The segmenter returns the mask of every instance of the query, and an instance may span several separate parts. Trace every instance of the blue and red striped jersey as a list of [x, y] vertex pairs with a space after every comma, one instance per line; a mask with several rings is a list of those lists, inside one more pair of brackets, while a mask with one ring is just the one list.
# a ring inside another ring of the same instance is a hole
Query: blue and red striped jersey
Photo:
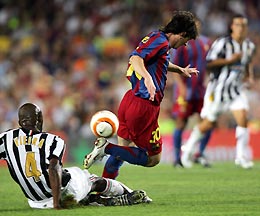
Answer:
[[[138, 46], [129, 56], [137, 55], [143, 58], [145, 67], [151, 76], [156, 87], [156, 93], [154, 103], [158, 104], [162, 101], [167, 78], [167, 70], [170, 58], [169, 53], [170, 48], [168, 40], [164, 32], [159, 31], [154, 31], [150, 33], [145, 37], [141, 41]], [[144, 83], [144, 80], [138, 72], [139, 71], [135, 71], [131, 64], [128, 64], [127, 77], [131, 83], [133, 91], [135, 95], [142, 98], [149, 99], [150, 96]]]
[[[189, 101], [195, 99], [203, 99], [205, 91], [204, 83], [206, 72], [206, 56], [208, 51], [210, 47], [210, 41], [207, 37], [203, 36], [199, 36], [196, 40], [190, 40], [187, 46], [183, 46], [171, 52], [171, 62], [182, 67], [185, 67], [190, 64], [190, 67], [196, 67], [199, 71], [199, 76], [190, 76], [192, 78], [182, 77], [183, 81], [186, 85], [187, 89], [186, 96], [186, 100]], [[174, 85], [174, 94], [175, 100], [179, 95], [179, 90], [178, 85]]]

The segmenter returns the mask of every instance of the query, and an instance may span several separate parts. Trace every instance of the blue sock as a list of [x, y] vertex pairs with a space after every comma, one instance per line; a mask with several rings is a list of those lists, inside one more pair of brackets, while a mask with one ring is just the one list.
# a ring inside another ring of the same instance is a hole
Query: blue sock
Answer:
[[120, 167], [122, 166], [123, 162], [124, 161], [116, 159], [114, 156], [109, 156], [109, 157], [106, 162], [103, 172], [102, 177], [113, 179], [114, 179], [118, 176]]
[[146, 166], [148, 161], [148, 156], [145, 150], [142, 149], [137, 147], [134, 147], [120, 146], [112, 144], [108, 144], [105, 149], [105, 153], [106, 153], [115, 157], [116, 159], [126, 161], [131, 164]]
[[173, 137], [174, 147], [175, 161], [176, 161], [180, 160], [181, 154], [182, 135], [183, 131], [182, 129], [175, 129], [174, 132]]
[[203, 138], [201, 140], [199, 148], [199, 152], [200, 156], [203, 156], [205, 150], [211, 136], [212, 130], [208, 130], [205, 134]]

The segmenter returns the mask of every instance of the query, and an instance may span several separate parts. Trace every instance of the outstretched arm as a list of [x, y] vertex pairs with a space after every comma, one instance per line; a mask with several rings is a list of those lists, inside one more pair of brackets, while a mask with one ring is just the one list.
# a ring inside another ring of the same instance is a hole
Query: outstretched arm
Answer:
[[169, 63], [168, 70], [169, 72], [173, 72], [189, 77], [191, 77], [191, 73], [192, 74], [198, 75], [199, 73], [199, 71], [195, 68], [190, 68], [190, 65], [188, 65], [184, 68], [181, 67], [170, 62]]
[[53, 205], [55, 209], [59, 209], [61, 208], [60, 204], [61, 198], [61, 166], [60, 166], [58, 158], [55, 157], [50, 160], [49, 171], [49, 176], [50, 184], [52, 189], [53, 201]]
[[222, 67], [226, 65], [229, 65], [241, 60], [242, 54], [243, 53], [237, 53], [233, 54], [229, 59], [224, 58], [220, 58], [210, 61], [208, 61], [207, 66], [208, 70], [209, 69], [216, 67]]

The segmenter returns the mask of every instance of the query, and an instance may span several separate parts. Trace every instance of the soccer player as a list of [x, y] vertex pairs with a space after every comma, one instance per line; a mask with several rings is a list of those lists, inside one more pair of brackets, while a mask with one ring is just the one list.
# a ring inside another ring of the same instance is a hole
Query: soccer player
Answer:
[[[183, 67], [189, 64], [193, 67], [196, 67], [200, 72], [198, 77], [193, 76], [189, 78], [178, 75], [174, 77], [173, 93], [174, 99], [172, 111], [173, 117], [175, 119], [176, 127], [173, 134], [174, 154], [175, 159], [174, 164], [175, 167], [183, 167], [181, 160], [181, 155], [182, 135], [185, 128], [190, 117], [195, 113], [200, 113], [201, 109], [203, 105], [203, 100], [205, 92], [206, 63], [206, 55], [211, 44], [209, 38], [206, 37], [200, 34], [201, 26], [201, 21], [196, 17], [196, 22], [197, 28], [199, 35], [196, 40], [190, 40], [187, 46], [183, 46], [175, 50], [173, 50], [171, 54], [173, 63]], [[211, 132], [210, 129], [201, 141], [200, 145], [199, 152], [194, 155], [194, 161], [195, 161], [208, 168], [210, 165], [205, 156], [204, 151], [209, 140]]]
[[96, 140], [94, 149], [91, 153], [87, 155], [84, 161], [85, 168], [89, 168], [95, 161], [101, 158], [106, 154], [111, 155], [107, 161], [103, 173], [103, 177], [115, 178], [118, 174], [119, 168], [125, 160], [130, 163], [147, 167], [152, 167], [156, 165], [160, 162], [162, 146], [162, 141], [158, 124], [158, 119], [160, 108], [160, 104], [163, 98], [167, 75], [167, 71], [182, 74], [189, 77], [193, 74], [198, 75], [197, 68], [192, 68], [188, 65], [184, 67], [177, 66], [169, 61], [169, 52], [170, 48], [177, 48], [185, 44], [190, 40], [196, 38], [197, 34], [197, 29], [195, 23], [193, 14], [186, 11], [176, 11], [168, 24], [159, 30], [153, 31], [143, 38], [139, 45], [130, 55], [128, 68], [126, 76], [131, 83], [132, 87], [124, 96], [120, 104], [118, 112], [119, 124], [118, 135], [119, 145], [112, 144], [102, 137]]
[[214, 42], [207, 55], [207, 66], [211, 71], [209, 84], [208, 83], [204, 99], [204, 104], [201, 112], [202, 122], [195, 126], [185, 146], [182, 156], [182, 162], [185, 167], [191, 167], [192, 165], [190, 158], [196, 144], [205, 134], [209, 130], [213, 128], [219, 114], [228, 109], [231, 111], [237, 124], [236, 131], [236, 155], [235, 164], [247, 169], [253, 167], [253, 162], [248, 158], [247, 151], [249, 140], [249, 132], [247, 126], [247, 119], [248, 101], [245, 95], [244, 77], [248, 75], [250, 80], [253, 80], [253, 74], [251, 60], [255, 51], [255, 44], [247, 38], [248, 19], [241, 15], [235, 15], [232, 19], [230, 27], [230, 36], [219, 38]]
[[[151, 201], [146, 195], [145, 191], [139, 190], [133, 191], [121, 183], [115, 180], [99, 177], [77, 167], [73, 167], [62, 169], [62, 159], [65, 148], [64, 141], [59, 137], [50, 133], [42, 132], [43, 120], [42, 113], [38, 106], [31, 103], [26, 103], [19, 108], [18, 115], [20, 128], [9, 130], [0, 134], [0, 159], [6, 159], [10, 173], [13, 179], [20, 187], [24, 194], [28, 199], [29, 206], [33, 208], [52, 208], [59, 209], [63, 207], [69, 207], [68, 204], [80, 204], [85, 205], [94, 202], [104, 205], [128, 205]], [[96, 195], [90, 193], [95, 191], [100, 193]]]

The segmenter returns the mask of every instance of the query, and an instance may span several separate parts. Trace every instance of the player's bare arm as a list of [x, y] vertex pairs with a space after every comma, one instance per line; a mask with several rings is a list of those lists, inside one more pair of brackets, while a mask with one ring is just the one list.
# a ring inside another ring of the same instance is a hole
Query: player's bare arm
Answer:
[[53, 201], [53, 206], [55, 209], [59, 209], [61, 208], [60, 204], [61, 198], [61, 166], [60, 166], [58, 158], [55, 157], [50, 160], [49, 171], [49, 176], [50, 184], [52, 189]]
[[227, 65], [229, 65], [241, 60], [242, 54], [243, 53], [236, 53], [232, 55], [231, 58], [227, 59], [221, 58], [219, 58], [215, 60], [209, 61], [207, 64], [207, 68], [221, 67]]
[[254, 74], [253, 65], [251, 62], [248, 66], [248, 72], [247, 70], [248, 76], [248, 80], [250, 84], [253, 84], [255, 82], [255, 78]]
[[179, 73], [179, 74], [189, 77], [191, 77], [191, 74], [195, 74], [196, 76], [200, 73], [199, 72], [196, 68], [190, 68], [190, 64], [188, 65], [184, 68], [181, 67], [170, 62], [169, 61], [168, 71], [171, 72]]
[[255, 78], [254, 74], [253, 65], [252, 63], [249, 63], [246, 67], [244, 80], [247, 84], [247, 87], [250, 88], [252, 84], [253, 85], [255, 82]]
[[151, 76], [146, 69], [144, 65], [144, 62], [142, 58], [136, 55], [132, 56], [131, 56], [129, 60], [130, 64], [131, 64], [136, 72], [144, 78], [144, 82], [147, 89], [150, 95], [150, 96], [149, 100], [153, 101], [155, 96], [156, 88], [153, 81]]

